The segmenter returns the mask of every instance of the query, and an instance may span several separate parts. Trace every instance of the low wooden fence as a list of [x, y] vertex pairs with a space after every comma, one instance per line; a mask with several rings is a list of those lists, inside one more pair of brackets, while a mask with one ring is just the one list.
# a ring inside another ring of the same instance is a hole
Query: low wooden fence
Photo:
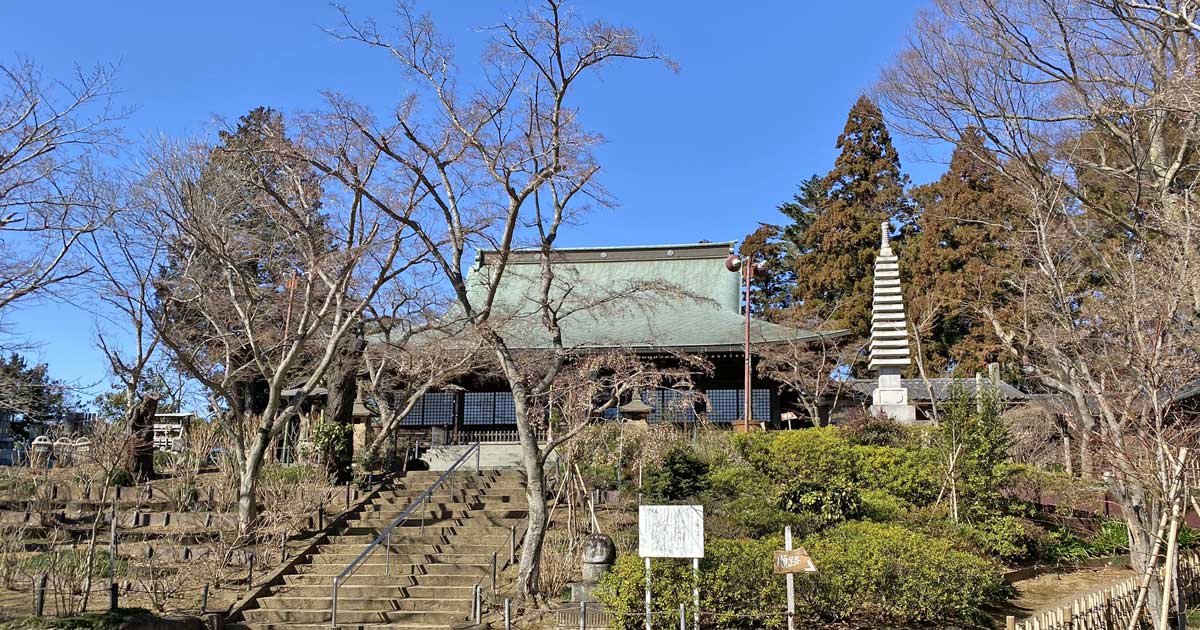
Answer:
[[[467, 429], [460, 429], [451, 431], [450, 443], [462, 445], [478, 442], [483, 443], [519, 443], [519, 435], [516, 429], [483, 430]], [[548, 438], [548, 432], [544, 430], [535, 430], [539, 443], [545, 443]]]
[[[1143, 576], [1135, 576], [1120, 581], [1104, 589], [1082, 596], [1065, 606], [1041, 611], [1019, 621], [1013, 616], [1007, 617], [1006, 628], [1010, 630], [1115, 630], [1128, 628]], [[1189, 606], [1200, 596], [1200, 554], [1187, 554], [1180, 557], [1178, 577]], [[1158, 614], [1143, 607], [1142, 615], [1148, 620], [1151, 614]]]

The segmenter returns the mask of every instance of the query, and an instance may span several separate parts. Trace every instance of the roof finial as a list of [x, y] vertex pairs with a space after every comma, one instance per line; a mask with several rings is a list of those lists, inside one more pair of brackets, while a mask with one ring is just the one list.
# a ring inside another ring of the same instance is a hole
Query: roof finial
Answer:
[[890, 250], [889, 233], [889, 225], [887, 221], [881, 222], [881, 253]]

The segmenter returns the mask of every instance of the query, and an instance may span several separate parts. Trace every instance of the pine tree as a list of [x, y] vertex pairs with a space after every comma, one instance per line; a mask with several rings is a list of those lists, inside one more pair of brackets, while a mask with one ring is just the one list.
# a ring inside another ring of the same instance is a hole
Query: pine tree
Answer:
[[793, 232], [798, 238], [794, 270], [797, 280], [793, 298], [802, 317], [828, 319], [831, 324], [849, 329], [856, 336], [865, 337], [869, 332], [872, 291], [872, 270], [880, 239], [880, 224], [885, 221], [902, 222], [908, 219], [909, 208], [905, 193], [907, 177], [902, 174], [898, 155], [894, 148], [881, 111], [868, 97], [862, 96], [853, 106], [836, 146], [841, 151], [832, 170], [817, 183], [810, 180], [802, 191], [805, 197], [797, 199], [798, 214], [807, 224], [797, 219]]
[[984, 370], [987, 363], [1002, 359], [1002, 349], [988, 322], [983, 321], [974, 305], [985, 303], [1000, 311], [1007, 300], [1003, 277], [1018, 261], [1005, 243], [1010, 230], [1007, 223], [1015, 212], [988, 155], [980, 133], [968, 130], [954, 151], [947, 171], [938, 181], [915, 188], [912, 196], [920, 214], [900, 252], [911, 325], [919, 329], [922, 358], [929, 376], [952, 372], [965, 377]]

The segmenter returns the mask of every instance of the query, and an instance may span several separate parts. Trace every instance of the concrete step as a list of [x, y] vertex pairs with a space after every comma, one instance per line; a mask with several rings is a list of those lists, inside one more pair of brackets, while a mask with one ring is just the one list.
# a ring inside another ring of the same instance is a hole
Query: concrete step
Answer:
[[[465, 620], [468, 614], [455, 611], [343, 611], [339, 600], [338, 622], [339, 626], [374, 625], [383, 625], [397, 623], [409, 623], [432, 624], [445, 628], [447, 625]], [[324, 624], [327, 628], [331, 618], [330, 609], [318, 610], [279, 610], [262, 608], [244, 611], [245, 620], [252, 624], [262, 623], [275, 624]]]
[[[437, 510], [460, 510], [495, 509], [527, 509], [527, 504], [523, 498], [516, 500], [510, 496], [509, 500], [499, 500], [488, 497], [477, 500], [470, 500], [466, 501], [460, 500], [451, 501], [447, 500], [433, 500], [417, 507], [416, 509]], [[392, 503], [385, 501], [380, 501], [362, 507], [363, 511], [379, 512], [384, 511], [399, 513], [409, 508], [412, 504], [405, 502]]]
[[[419, 584], [385, 585], [349, 584], [339, 586], [339, 603], [344, 599], [371, 599], [388, 600], [409, 598], [424, 599], [471, 600], [474, 585], [479, 577], [461, 576], [470, 580], [459, 584]], [[327, 599], [331, 596], [332, 582], [328, 584], [321, 583], [307, 584], [285, 583], [271, 587], [270, 600], [286, 598]], [[401, 578], [407, 582], [412, 578]]]
[[[343, 611], [352, 612], [426, 611], [431, 612], [457, 612], [470, 608], [471, 592], [465, 598], [432, 598], [398, 597], [390, 598], [379, 596], [355, 597], [355, 593], [343, 593], [339, 588], [338, 601], [339, 618]], [[278, 596], [269, 597], [262, 600], [262, 610], [295, 611], [326, 611], [330, 609], [331, 593], [326, 593], [324, 597]]]
[[[471, 564], [454, 564], [425, 562], [405, 563], [394, 561], [388, 566], [381, 561], [364, 563], [355, 570], [354, 577], [363, 576], [381, 576], [389, 574], [393, 576], [424, 575], [482, 575], [490, 571], [490, 555], [487, 563]], [[330, 580], [341, 573], [346, 563], [314, 562], [298, 566], [299, 573], [303, 575], [325, 576]]]
[[[477, 542], [474, 537], [458, 537], [454, 542], [445, 543], [419, 544], [410, 542], [393, 540], [390, 550], [393, 558], [400, 554], [418, 554], [427, 555], [450, 554], [490, 554], [494, 552], [502, 552], [507, 553], [507, 537], [501, 538], [494, 544], [489, 544], [485, 542]], [[345, 555], [350, 554], [357, 555], [365, 549], [366, 545], [342, 544], [322, 544], [317, 547], [321, 554]], [[381, 555], [387, 551], [386, 545], [382, 545], [376, 553]]]
[[[401, 575], [394, 570], [388, 575], [382, 573], [371, 575], [356, 572], [343, 583], [343, 587], [371, 587], [375, 586], [396, 587], [419, 586], [448, 586], [452, 587], [465, 586], [470, 587], [489, 573], [485, 566], [483, 571], [476, 571], [472, 574], [462, 573], [437, 574], [409, 573]], [[329, 592], [332, 587], [332, 579], [336, 574], [301, 573], [284, 576], [284, 584], [299, 587], [313, 587]]]
[[[392, 552], [389, 562], [393, 565], [400, 564], [483, 564], [490, 563], [491, 557], [491, 551], [476, 553], [440, 552], [423, 553], [417, 552]], [[315, 555], [311, 558], [311, 563], [314, 567], [319, 564], [332, 564], [344, 567], [359, 557], [361, 551], [351, 553], [322, 553]], [[369, 556], [360, 566], [378, 565], [385, 566], [384, 554], [380, 551]]]
[[[501, 518], [525, 518], [527, 510], [523, 507], [519, 509], [509, 506], [456, 509], [443, 509], [436, 506], [431, 506], [424, 508], [419, 508], [409, 513], [408, 520], [423, 518], [432, 519], [445, 519], [449, 518], [466, 519], [478, 516], [489, 516]], [[400, 516], [403, 510], [385, 510], [379, 511], [363, 510], [353, 520], [382, 520], [390, 523]]]

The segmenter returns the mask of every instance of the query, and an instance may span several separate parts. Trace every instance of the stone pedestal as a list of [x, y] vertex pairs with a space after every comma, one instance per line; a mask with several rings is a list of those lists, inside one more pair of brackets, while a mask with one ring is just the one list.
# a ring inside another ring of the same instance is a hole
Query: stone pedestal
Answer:
[[882, 368], [879, 378], [879, 384], [872, 395], [872, 404], [869, 411], [874, 415], [883, 415], [901, 424], [914, 424], [917, 420], [915, 407], [909, 403], [907, 390], [903, 386], [898, 368]]
[[570, 584], [571, 594], [571, 601], [575, 603], [597, 601], [594, 593], [601, 578], [608, 572], [615, 561], [616, 555], [615, 545], [609, 536], [601, 534], [592, 534], [584, 541], [582, 551], [582, 582]]

